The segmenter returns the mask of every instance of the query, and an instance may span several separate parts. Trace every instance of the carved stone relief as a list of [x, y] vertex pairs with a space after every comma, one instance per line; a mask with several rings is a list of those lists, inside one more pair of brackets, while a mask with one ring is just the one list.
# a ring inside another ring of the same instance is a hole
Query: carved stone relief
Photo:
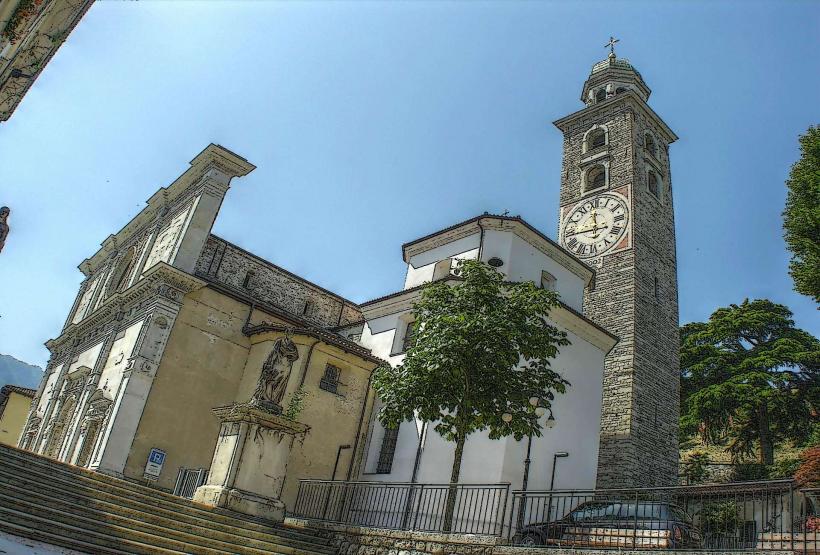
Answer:
[[190, 206], [184, 210], [180, 211], [158, 235], [144, 268], [148, 269], [158, 262], [169, 262], [174, 249], [176, 245], [182, 228], [190, 210]]

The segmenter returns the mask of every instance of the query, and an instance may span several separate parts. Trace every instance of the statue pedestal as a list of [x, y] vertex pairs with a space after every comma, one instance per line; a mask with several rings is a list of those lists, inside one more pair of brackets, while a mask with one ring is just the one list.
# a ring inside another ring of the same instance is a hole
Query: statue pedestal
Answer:
[[274, 521], [283, 521], [285, 506], [279, 499], [284, 484], [289, 456], [295, 437], [306, 433], [309, 428], [305, 425], [261, 409], [257, 406], [246, 404], [217, 407], [212, 410], [222, 422], [207, 482], [196, 490], [193, 500], [205, 504], [228, 509]]

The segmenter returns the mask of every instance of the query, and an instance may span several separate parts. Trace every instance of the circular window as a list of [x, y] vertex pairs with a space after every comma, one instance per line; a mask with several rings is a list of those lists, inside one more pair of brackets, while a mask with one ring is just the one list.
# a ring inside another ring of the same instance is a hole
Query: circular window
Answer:
[[493, 257], [488, 260], [488, 264], [492, 267], [497, 268], [503, 266], [504, 263], [503, 260], [497, 257]]

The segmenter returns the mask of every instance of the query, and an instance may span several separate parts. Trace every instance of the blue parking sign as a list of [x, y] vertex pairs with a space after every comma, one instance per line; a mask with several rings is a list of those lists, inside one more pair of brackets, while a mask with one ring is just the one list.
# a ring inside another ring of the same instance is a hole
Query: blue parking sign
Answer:
[[167, 454], [162, 450], [157, 448], [151, 448], [144, 472], [144, 477], [151, 480], [157, 479], [161, 473], [163, 464]]
[[149, 458], [150, 461], [155, 464], [162, 465], [164, 462], [165, 456], [165, 452], [155, 448], [151, 450]]

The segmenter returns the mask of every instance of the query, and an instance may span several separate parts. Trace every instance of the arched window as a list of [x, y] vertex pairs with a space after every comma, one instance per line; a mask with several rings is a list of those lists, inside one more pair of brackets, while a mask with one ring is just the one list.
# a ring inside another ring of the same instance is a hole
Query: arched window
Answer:
[[644, 144], [645, 150], [653, 156], [657, 156], [657, 146], [655, 141], [651, 134], [646, 133], [644, 137]]
[[589, 169], [586, 174], [585, 191], [588, 191], [604, 187], [606, 184], [606, 173], [605, 168], [601, 165], [596, 165]]
[[647, 184], [649, 190], [655, 197], [660, 198], [660, 183], [659, 179], [657, 175], [653, 170], [648, 171]]
[[604, 129], [599, 128], [591, 132], [588, 138], [588, 145], [590, 150], [598, 148], [604, 146], [606, 143], [606, 133]]
[[607, 88], [603, 87], [596, 92], [596, 102], [600, 102], [606, 100], [606, 89]]

